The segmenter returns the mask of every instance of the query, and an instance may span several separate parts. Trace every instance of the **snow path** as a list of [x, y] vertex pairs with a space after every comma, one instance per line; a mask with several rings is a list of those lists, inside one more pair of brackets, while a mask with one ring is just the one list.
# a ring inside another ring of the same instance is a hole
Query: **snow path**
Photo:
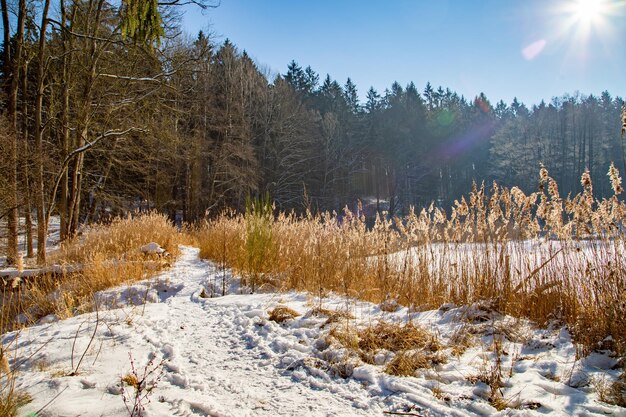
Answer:
[[[112, 307], [99, 313], [99, 323], [96, 330], [96, 312], [54, 322], [44, 318], [42, 324], [3, 336], [3, 344], [15, 348], [11, 364], [18, 364], [17, 385], [33, 397], [33, 401], [21, 410], [22, 415], [37, 411], [51, 401], [37, 417], [82, 416], [129, 416], [123, 400], [132, 394], [132, 388], [121, 384], [120, 379], [131, 371], [130, 353], [141, 378], [147, 363], [162, 364], [147, 380], [159, 379], [143, 416], [382, 416], [385, 411], [409, 412], [426, 417], [443, 416], [570, 416], [610, 415], [626, 417], [626, 410], [598, 402], [588, 382], [594, 375], [615, 378], [619, 371], [610, 370], [616, 361], [606, 355], [595, 354], [582, 361], [575, 360], [575, 349], [567, 332], [524, 329], [529, 335], [526, 341], [508, 345], [512, 354], [503, 356], [503, 368], [510, 366], [511, 371], [503, 389], [505, 396], [524, 404], [540, 404], [538, 409], [506, 409], [498, 413], [486, 400], [486, 384], [468, 382], [468, 377], [478, 373], [490, 352], [482, 346], [471, 348], [460, 358], [411, 378], [391, 376], [383, 373], [378, 365], [356, 364], [351, 378], [336, 377], [330, 363], [341, 363], [342, 348], [324, 346], [329, 327], [324, 325], [326, 318], [311, 315], [312, 299], [303, 293], [239, 295], [233, 294], [215, 298], [203, 298], [199, 295], [212, 283], [218, 284], [222, 274], [211, 263], [199, 260], [197, 248], [181, 247], [181, 255], [172, 268], [151, 280], [108, 290], [98, 294], [99, 301]], [[330, 297], [324, 307], [336, 310], [348, 308], [361, 322], [370, 323], [379, 319], [403, 321], [410, 315], [405, 309], [384, 314], [377, 305]], [[437, 333], [444, 342], [464, 324], [459, 323], [459, 307], [412, 314], [412, 319]], [[279, 304], [287, 305], [303, 315], [289, 323], [279, 324], [268, 320], [267, 311]], [[569, 386], [558, 379], [579, 380], [580, 389]], [[74, 369], [84, 352], [77, 376], [66, 376]], [[442, 390], [438, 399], [432, 392], [435, 388]]]
[[[171, 273], [172, 279], [181, 278], [186, 282], [175, 296], [171, 295], [165, 301], [168, 311], [165, 318], [155, 321], [153, 326], [145, 326], [144, 340], [162, 350], [163, 356], [167, 359], [165, 379], [173, 387], [185, 389], [185, 394], [179, 399], [172, 401], [174, 415], [268, 415], [291, 415], [312, 413], [316, 415], [334, 415], [333, 410], [349, 408], [352, 403], [325, 391], [313, 391], [310, 387], [294, 384], [290, 377], [281, 375], [262, 352], [249, 343], [248, 321], [236, 299], [244, 298], [247, 303], [252, 296], [228, 296], [221, 303], [205, 301], [199, 297], [202, 286], [209, 280], [208, 265], [197, 260], [197, 249], [188, 249], [183, 252], [182, 258]], [[158, 390], [165, 397], [181, 397], [176, 388]], [[259, 296], [261, 304], [268, 296]], [[229, 404], [225, 408], [219, 404]]]
[[[108, 324], [99, 326], [96, 343], [89, 349], [77, 377], [62, 376], [71, 370], [71, 345], [78, 331], [75, 363], [86, 348], [95, 323], [95, 315], [91, 314], [25, 329], [19, 336], [18, 355], [23, 358], [33, 355], [20, 369], [18, 380], [33, 395], [34, 401], [24, 408], [25, 412], [36, 411], [54, 397], [60, 395], [39, 415], [48, 416], [120, 416], [127, 415], [119, 389], [119, 378], [130, 371], [128, 352], [132, 353], [140, 374], [149, 358], [165, 359], [163, 375], [146, 410], [146, 416], [263, 416], [324, 415], [328, 416], [351, 415], [381, 415], [380, 411], [374, 413], [353, 408], [354, 396], [345, 391], [342, 395], [305, 384], [294, 383], [291, 374], [274, 366], [271, 349], [256, 346], [253, 318], [262, 316], [266, 305], [275, 295], [232, 295], [217, 299], [203, 299], [198, 296], [210, 277], [210, 265], [198, 259], [198, 249], [183, 248], [180, 260], [158, 280], [151, 292], [157, 291], [160, 302], [143, 306], [129, 307], [100, 313], [100, 319]], [[108, 290], [107, 295], [115, 294], [113, 290]], [[12, 339], [10, 334], [5, 343]]]

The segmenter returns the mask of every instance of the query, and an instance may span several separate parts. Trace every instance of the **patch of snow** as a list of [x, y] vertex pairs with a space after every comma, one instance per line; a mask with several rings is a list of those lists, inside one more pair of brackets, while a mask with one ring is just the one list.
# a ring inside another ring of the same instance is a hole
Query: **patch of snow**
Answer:
[[151, 242], [147, 244], [140, 247], [140, 251], [145, 254], [155, 254], [159, 255], [164, 253], [165, 249], [161, 247], [158, 243], [154, 242]]

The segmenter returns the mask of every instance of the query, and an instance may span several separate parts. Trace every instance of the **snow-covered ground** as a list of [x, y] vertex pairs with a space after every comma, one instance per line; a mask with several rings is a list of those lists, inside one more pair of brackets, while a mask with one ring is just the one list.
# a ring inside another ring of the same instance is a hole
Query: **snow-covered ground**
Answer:
[[[145, 404], [145, 416], [381, 416], [387, 412], [426, 416], [534, 416], [547, 415], [563, 416], [626, 415], [626, 409], [600, 403], [595, 388], [597, 381], [612, 382], [619, 374], [615, 359], [601, 352], [578, 360], [569, 333], [563, 328], [537, 329], [528, 324], [472, 307], [446, 306], [438, 310], [413, 314], [403, 308], [393, 313], [381, 311], [379, 306], [332, 296], [321, 301], [326, 309], [348, 311], [356, 319], [346, 319], [335, 326], [371, 325], [382, 319], [393, 323], [411, 320], [434, 333], [444, 345], [470, 325], [478, 341], [458, 358], [445, 349], [449, 362], [404, 378], [383, 373], [384, 363], [393, 355], [382, 355], [378, 366], [351, 360], [343, 370], [348, 378], [339, 377], [336, 366], [348, 352], [328, 337], [333, 325], [326, 323], [327, 316], [311, 314], [321, 300], [301, 293], [240, 294], [236, 280], [227, 274], [229, 296], [203, 299], [214, 288], [221, 288], [222, 272], [199, 258], [196, 248], [185, 247], [173, 268], [150, 281], [99, 293], [100, 311], [60, 321], [48, 316], [41, 324], [3, 336], [3, 345], [12, 348], [10, 364], [17, 367], [17, 387], [29, 393], [33, 400], [20, 411], [23, 416], [36, 411], [38, 416], [129, 416], [124, 399], [132, 406], [133, 389], [120, 381], [132, 372], [131, 358], [140, 380], [146, 370], [148, 386], [157, 383]], [[495, 365], [494, 336], [502, 341], [500, 370], [503, 378], [502, 398], [518, 408], [498, 411], [488, 403], [489, 387], [476, 376], [490, 372]], [[281, 324], [268, 320], [268, 310], [283, 304], [302, 314]]]

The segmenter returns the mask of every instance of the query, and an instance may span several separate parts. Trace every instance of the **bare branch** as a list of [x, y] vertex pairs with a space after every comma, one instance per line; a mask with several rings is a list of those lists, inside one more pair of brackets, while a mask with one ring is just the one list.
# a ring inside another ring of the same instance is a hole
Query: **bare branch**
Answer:
[[216, 4], [208, 4], [201, 0], [172, 0], [170, 1], [166, 1], [158, 2], [158, 6], [180, 6], [193, 4], [199, 7], [203, 10], [210, 8], [218, 8], [222, 2], [218, 0]]
[[75, 32], [69, 29], [56, 20], [51, 18], [47, 18], [48, 22], [53, 24], [57, 26], [62, 30], [71, 35], [80, 38], [94, 40], [110, 43], [124, 44], [124, 41], [120, 40], [116, 40], [109, 38], [103, 38], [99, 37]]
[[97, 75], [104, 77], [124, 80], [140, 82], [162, 82], [159, 78], [166, 77], [176, 74], [177, 71], [167, 73], [163, 73], [156, 75], [153, 77], [136, 77], [119, 75], [102, 73]]
[[97, 144], [97, 143], [106, 138], [123, 136], [132, 132], [146, 132], [146, 129], [132, 127], [122, 131], [116, 130], [110, 130], [103, 133], [92, 141], [88, 142], [84, 145], [75, 149], [68, 154], [65, 158], [60, 169], [55, 177], [54, 186], [50, 195], [48, 207], [46, 214], [48, 219], [55, 204], [55, 196], [64, 173], [72, 159], [88, 150]]

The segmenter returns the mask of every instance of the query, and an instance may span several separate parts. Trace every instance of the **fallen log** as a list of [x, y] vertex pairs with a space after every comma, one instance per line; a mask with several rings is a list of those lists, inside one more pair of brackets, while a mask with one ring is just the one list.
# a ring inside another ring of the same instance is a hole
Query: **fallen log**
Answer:
[[62, 276], [68, 274], [80, 272], [83, 268], [82, 265], [53, 265], [48, 267], [36, 268], [31, 268], [22, 270], [12, 269], [0, 270], [0, 280], [3, 287], [9, 286], [14, 288], [26, 282], [40, 277], [49, 276], [55, 277], [56, 276]]

